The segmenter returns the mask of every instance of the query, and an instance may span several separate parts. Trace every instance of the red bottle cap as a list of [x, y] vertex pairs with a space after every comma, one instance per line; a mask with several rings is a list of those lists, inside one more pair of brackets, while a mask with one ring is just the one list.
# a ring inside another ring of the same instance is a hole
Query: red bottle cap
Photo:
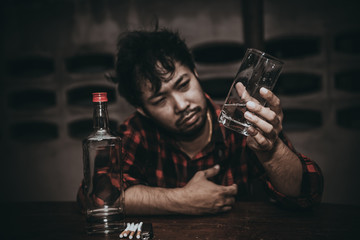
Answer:
[[108, 100], [107, 96], [107, 92], [95, 92], [97, 93], [92, 93], [93, 97], [93, 102], [107, 102]]

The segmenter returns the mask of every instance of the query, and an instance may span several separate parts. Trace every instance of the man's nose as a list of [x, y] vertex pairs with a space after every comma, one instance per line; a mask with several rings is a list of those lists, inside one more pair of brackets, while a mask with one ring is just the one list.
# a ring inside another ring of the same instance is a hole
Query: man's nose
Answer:
[[173, 95], [174, 107], [175, 113], [179, 113], [185, 110], [189, 107], [189, 103], [183, 95], [184, 94], [175, 94]]

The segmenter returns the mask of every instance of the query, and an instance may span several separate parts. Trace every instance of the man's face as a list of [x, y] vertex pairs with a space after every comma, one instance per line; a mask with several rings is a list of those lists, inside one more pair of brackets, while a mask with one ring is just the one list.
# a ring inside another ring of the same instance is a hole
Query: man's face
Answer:
[[137, 109], [141, 112], [150, 117], [160, 126], [174, 133], [179, 137], [183, 137], [192, 138], [201, 133], [205, 125], [207, 108], [205, 96], [199, 83], [196, 77], [192, 71], [186, 67], [176, 62], [174, 74], [170, 80], [162, 83], [160, 90], [156, 92], [153, 91], [149, 82], [144, 86], [142, 88], [142, 100], [144, 104], [143, 108]]

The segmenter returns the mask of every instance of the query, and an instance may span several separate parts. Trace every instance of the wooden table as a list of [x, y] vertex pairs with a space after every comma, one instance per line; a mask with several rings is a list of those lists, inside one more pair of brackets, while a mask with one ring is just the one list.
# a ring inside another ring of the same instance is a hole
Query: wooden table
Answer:
[[[257, 202], [239, 202], [232, 211], [223, 214], [202, 216], [149, 216], [145, 217], [135, 216], [127, 217], [126, 222], [138, 221], [149, 222], [153, 223], [154, 239], [162, 240], [199, 239], [256, 239], [260, 240], [279, 239], [293, 240], [298, 239], [334, 239], [338, 240], [349, 239], [360, 239], [360, 206], [352, 206], [332, 204], [322, 204], [318, 208], [308, 211], [292, 211], [281, 209], [269, 203]], [[102, 235], [87, 235], [84, 230], [85, 219], [74, 202], [26, 202], [24, 203], [9, 203], [3, 205], [0, 239], [20, 239], [24, 240], [33, 239], [57, 239], [61, 240], [78, 239], [96, 240], [101, 239], [119, 239], [118, 234]]]

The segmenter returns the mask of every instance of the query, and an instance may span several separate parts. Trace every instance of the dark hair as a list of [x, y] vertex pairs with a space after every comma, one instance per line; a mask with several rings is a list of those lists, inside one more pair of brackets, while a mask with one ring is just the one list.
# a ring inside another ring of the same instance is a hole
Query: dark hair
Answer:
[[144, 85], [145, 81], [149, 81], [153, 91], [157, 92], [161, 87], [161, 82], [169, 80], [165, 78], [165, 75], [170, 73], [170, 77], [174, 74], [176, 61], [187, 67], [194, 72], [195, 66], [193, 58], [184, 40], [180, 39], [178, 32], [174, 32], [164, 29], [153, 31], [135, 31], [123, 33], [120, 37], [117, 46], [117, 52], [115, 66], [115, 71], [116, 75], [110, 78], [113, 82], [118, 83], [118, 93], [122, 96], [131, 104], [136, 107], [141, 107], [143, 104], [141, 100], [141, 94], [140, 87]]

